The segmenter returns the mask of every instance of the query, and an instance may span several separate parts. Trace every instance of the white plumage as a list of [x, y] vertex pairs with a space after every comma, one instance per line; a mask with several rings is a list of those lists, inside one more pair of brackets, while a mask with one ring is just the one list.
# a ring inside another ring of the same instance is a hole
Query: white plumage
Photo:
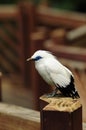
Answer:
[[75, 88], [74, 84], [74, 80], [72, 72], [60, 63], [54, 55], [52, 55], [52, 53], [48, 51], [43, 50], [39, 50], [35, 52], [31, 58], [27, 59], [27, 61], [32, 60], [36, 61], [35, 62], [35, 67], [38, 72], [42, 77], [48, 84], [56, 86], [55, 87], [55, 89], [51, 96], [55, 96], [56, 93], [58, 89], [59, 89], [64, 96], [69, 97], [75, 98], [76, 96], [76, 98], [79, 97], [79, 96]]

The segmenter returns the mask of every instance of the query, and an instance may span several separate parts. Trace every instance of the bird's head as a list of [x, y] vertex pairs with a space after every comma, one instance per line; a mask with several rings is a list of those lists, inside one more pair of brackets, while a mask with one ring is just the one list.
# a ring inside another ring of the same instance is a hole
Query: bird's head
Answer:
[[47, 57], [52, 56], [51, 52], [43, 50], [39, 50], [35, 52], [31, 57], [27, 59], [27, 61], [34, 60], [34, 61], [38, 61], [42, 59]]

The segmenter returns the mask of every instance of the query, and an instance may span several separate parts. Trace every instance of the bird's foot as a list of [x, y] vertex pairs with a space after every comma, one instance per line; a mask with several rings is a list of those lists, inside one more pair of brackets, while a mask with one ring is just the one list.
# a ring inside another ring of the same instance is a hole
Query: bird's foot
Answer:
[[57, 97], [63, 97], [65, 96], [61, 93], [59, 93], [53, 94], [55, 93], [51, 93], [44, 95], [48, 98]]
[[58, 89], [57, 88], [51, 93], [47, 94], [47, 97], [49, 98], [56, 97], [54, 96], [59, 95], [57, 93]]
[[46, 94], [46, 97], [49, 98], [55, 97], [55, 94], [53, 92], [51, 93]]

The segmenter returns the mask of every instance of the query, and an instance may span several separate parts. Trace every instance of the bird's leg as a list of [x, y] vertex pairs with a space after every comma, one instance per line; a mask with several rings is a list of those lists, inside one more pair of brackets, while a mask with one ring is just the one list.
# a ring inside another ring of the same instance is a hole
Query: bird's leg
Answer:
[[48, 99], [49, 98], [53, 97], [57, 94], [58, 88], [56, 87], [54, 91], [51, 93], [47, 94]]

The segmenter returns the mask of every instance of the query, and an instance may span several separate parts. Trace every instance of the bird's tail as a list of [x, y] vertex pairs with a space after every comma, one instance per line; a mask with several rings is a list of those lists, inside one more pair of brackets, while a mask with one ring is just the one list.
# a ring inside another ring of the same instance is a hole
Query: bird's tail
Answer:
[[75, 91], [75, 95], [74, 93], [73, 98], [80, 98], [80, 97], [77, 91]]
[[71, 75], [71, 78], [70, 87], [72, 91], [70, 93], [72, 94], [72, 98], [80, 98], [80, 97], [76, 89], [74, 88], [76, 88], [74, 84], [74, 79]]

